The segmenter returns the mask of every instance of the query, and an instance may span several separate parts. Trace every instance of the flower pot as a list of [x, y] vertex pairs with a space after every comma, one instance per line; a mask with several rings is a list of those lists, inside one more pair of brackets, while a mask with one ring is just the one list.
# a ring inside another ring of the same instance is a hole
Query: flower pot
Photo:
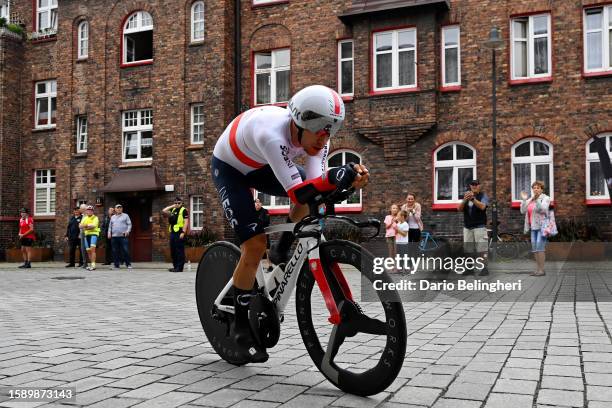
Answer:
[[[31, 262], [38, 262], [51, 261], [53, 258], [53, 249], [49, 248], [33, 247], [31, 251]], [[6, 250], [6, 256], [7, 262], [22, 262], [23, 260], [22, 254], [20, 248], [12, 248]]]
[[204, 254], [207, 248], [208, 247], [188, 247], [190, 248], [185, 248], [185, 251], [186, 261], [189, 261], [194, 264], [199, 264], [199, 262]]

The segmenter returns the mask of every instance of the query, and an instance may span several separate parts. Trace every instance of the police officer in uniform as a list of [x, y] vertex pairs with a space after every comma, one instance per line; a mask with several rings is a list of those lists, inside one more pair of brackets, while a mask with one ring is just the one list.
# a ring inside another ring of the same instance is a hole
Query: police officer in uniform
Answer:
[[171, 255], [173, 266], [174, 267], [169, 269], [170, 272], [182, 272], [185, 262], [185, 250], [184, 239], [189, 230], [189, 216], [188, 211], [182, 204], [182, 200], [180, 197], [176, 197], [174, 204], [167, 207], [162, 210], [164, 214], [168, 217], [169, 223], [170, 241]]

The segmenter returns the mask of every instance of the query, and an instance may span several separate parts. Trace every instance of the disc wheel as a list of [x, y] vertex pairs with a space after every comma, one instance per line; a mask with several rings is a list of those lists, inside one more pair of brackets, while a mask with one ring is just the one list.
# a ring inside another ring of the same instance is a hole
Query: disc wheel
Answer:
[[[196, 299], [199, 317], [206, 336], [216, 353], [222, 358], [231, 364], [242, 365], [247, 363], [236, 348], [234, 342], [228, 337], [230, 324], [233, 320], [233, 314], [222, 312], [217, 313], [217, 317], [213, 317], [213, 306], [216, 298], [231, 278], [240, 257], [240, 250], [234, 245], [228, 242], [216, 242], [208, 248], [199, 263], [195, 282]], [[233, 293], [231, 288], [221, 303], [225, 305], [233, 305]]]

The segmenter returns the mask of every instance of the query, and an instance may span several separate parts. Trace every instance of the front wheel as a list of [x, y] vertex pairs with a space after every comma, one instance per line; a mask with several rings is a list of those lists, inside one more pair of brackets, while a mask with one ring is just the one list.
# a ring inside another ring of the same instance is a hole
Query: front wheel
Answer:
[[[327, 324], [328, 313], [323, 297], [306, 263], [298, 279], [296, 293], [296, 309], [299, 329], [308, 353], [317, 367], [330, 382], [343, 391], [362, 396], [373, 395], [386, 389], [396, 378], [404, 361], [407, 337], [405, 316], [400, 297], [396, 290], [374, 291], [372, 285], [374, 281], [379, 281], [377, 285], [394, 282], [386, 273], [374, 274], [373, 256], [361, 247], [349, 241], [334, 240], [322, 243], [319, 248], [321, 264], [343, 321], [336, 325]], [[352, 294], [353, 302], [347, 295], [347, 286]], [[345, 276], [347, 285], [337, 276]], [[361, 304], [356, 303], [358, 298], [363, 298]]]

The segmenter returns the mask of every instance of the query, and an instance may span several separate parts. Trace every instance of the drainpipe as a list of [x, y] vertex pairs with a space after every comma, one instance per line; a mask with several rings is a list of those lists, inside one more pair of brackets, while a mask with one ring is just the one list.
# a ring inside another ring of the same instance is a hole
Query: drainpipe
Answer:
[[241, 100], [242, 96], [241, 77], [242, 70], [241, 65], [241, 17], [240, 13], [241, 7], [241, 0], [234, 0], [234, 78], [235, 82], [234, 101], [234, 116], [237, 116], [241, 111]]

